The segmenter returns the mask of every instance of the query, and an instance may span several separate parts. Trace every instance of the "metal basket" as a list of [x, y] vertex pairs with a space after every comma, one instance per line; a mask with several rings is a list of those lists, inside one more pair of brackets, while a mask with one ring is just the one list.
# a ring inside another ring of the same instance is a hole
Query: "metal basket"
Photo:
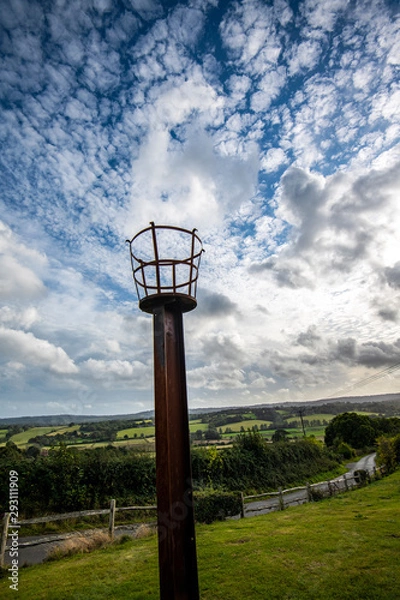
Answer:
[[163, 225], [155, 225], [152, 221], [149, 227], [142, 230], [130, 240], [126, 240], [130, 245], [130, 251], [133, 277], [138, 295], [140, 309], [146, 312], [153, 313], [156, 308], [170, 302], [177, 302], [184, 313], [194, 309], [197, 304], [196, 298], [197, 284], [200, 262], [203, 249], [201, 240], [194, 229], [192, 231], [178, 227]]

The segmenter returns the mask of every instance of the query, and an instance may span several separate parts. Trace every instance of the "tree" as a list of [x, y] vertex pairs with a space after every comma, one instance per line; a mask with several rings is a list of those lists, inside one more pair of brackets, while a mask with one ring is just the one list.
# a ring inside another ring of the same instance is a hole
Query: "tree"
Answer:
[[258, 432], [253, 431], [249, 431], [246, 433], [241, 433], [235, 438], [234, 443], [235, 447], [241, 450], [249, 451], [250, 452], [257, 456], [263, 453], [266, 447], [266, 443], [263, 436]]
[[375, 444], [376, 433], [371, 418], [366, 415], [362, 415], [352, 412], [346, 412], [334, 417], [325, 430], [325, 441], [326, 445], [331, 447], [338, 446], [341, 442], [345, 442], [355, 449], [361, 449]]
[[208, 430], [204, 432], [204, 438], [207, 440], [217, 440], [221, 439], [221, 435], [215, 427], [210, 424]]
[[288, 432], [286, 430], [282, 429], [277, 429], [272, 436], [272, 442], [277, 443], [277, 442], [286, 441], [288, 436]]
[[37, 445], [30, 445], [25, 451], [25, 455], [28, 457], [35, 459], [39, 456], [40, 456], [40, 447]]

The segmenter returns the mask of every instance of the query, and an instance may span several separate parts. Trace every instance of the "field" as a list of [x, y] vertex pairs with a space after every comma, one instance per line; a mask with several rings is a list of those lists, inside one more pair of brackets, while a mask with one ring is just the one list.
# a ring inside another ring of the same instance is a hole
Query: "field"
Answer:
[[54, 433], [54, 434], [59, 432], [59, 430], [64, 430], [67, 428], [60, 426], [61, 427], [47, 426], [41, 427], [34, 427], [30, 428], [26, 431], [16, 434], [12, 436], [11, 441], [17, 445], [22, 446], [26, 445], [31, 438], [38, 436], [48, 435]]
[[[305, 415], [303, 416], [304, 421], [309, 421], [309, 422], [317, 420], [324, 421], [324, 420], [328, 422], [333, 419], [335, 415], [334, 414], [322, 413], [317, 413], [319, 414]], [[300, 418], [299, 416], [295, 416], [287, 419], [287, 421], [285, 418], [285, 422], [290, 423], [296, 422], [300, 422]]]
[[53, 431], [47, 434], [50, 437], [54, 436], [58, 434], [64, 434], [68, 432], [77, 431], [80, 429], [80, 425], [70, 425], [72, 426], [58, 427]]
[[[61, 426], [33, 427], [23, 432], [14, 435], [9, 439], [22, 449], [28, 447], [28, 440], [37, 436], [47, 436], [49, 440], [48, 447], [51, 447], [55, 435], [75, 431], [80, 429], [81, 425], [74, 425], [69, 427]], [[117, 433], [116, 441], [111, 443], [118, 446], [122, 444], [131, 445], [143, 444], [145, 439], [148, 442], [154, 442], [155, 436], [155, 429], [154, 425], [149, 425], [119, 430]], [[222, 431], [222, 439], [226, 440], [235, 436], [242, 431], [247, 431], [256, 426], [260, 429], [263, 424], [267, 427], [271, 426], [271, 421], [255, 419], [250, 419], [217, 427], [218, 431]], [[75, 441], [68, 442], [69, 447], [86, 448], [104, 447], [108, 445], [110, 441], [95, 441], [83, 438], [79, 442]], [[203, 423], [200, 419], [189, 421], [189, 429], [192, 434], [199, 430], [205, 432], [208, 428], [207, 423]], [[318, 439], [323, 439], [325, 427], [321, 426], [313, 427], [306, 426], [306, 435], [312, 435]], [[304, 436], [302, 428], [289, 428], [287, 430], [289, 438], [295, 438]], [[270, 429], [261, 431], [262, 435], [268, 439], [272, 437], [275, 429]], [[6, 434], [7, 430], [0, 430], [0, 440]], [[334, 415], [323, 415], [327, 421]], [[297, 420], [294, 418], [288, 420], [288, 423]], [[228, 427], [232, 431], [229, 433], [225, 433]], [[4, 445], [6, 441], [2, 441], [0, 446]], [[285, 428], [285, 424], [281, 427]]]
[[122, 440], [126, 436], [129, 438], [133, 438], [136, 436], [137, 438], [144, 437], [155, 437], [155, 426], [143, 426], [141, 427], [124, 429], [117, 432], [117, 440]]
[[[312, 600], [394, 600], [400, 597], [400, 570], [398, 564], [400, 549], [400, 471], [384, 479], [376, 481], [369, 486], [326, 500], [256, 517], [197, 526], [197, 547], [201, 600], [242, 600], [247, 597], [256, 600], [275, 599]], [[128, 600], [158, 600], [157, 545], [156, 536], [145, 537], [88, 553], [20, 570], [19, 593], [9, 589], [8, 579], [0, 580], [0, 595], [5, 600], [18, 596], [22, 600]]]
[[261, 425], [265, 425], [268, 427], [273, 422], [264, 420], [252, 419], [248, 419], [250, 420], [245, 420], [235, 423], [228, 424], [221, 427], [221, 431], [225, 432], [226, 428], [230, 428], [234, 432], [241, 432], [242, 428], [246, 431], [256, 426], [260, 428]]
[[[94, 429], [89, 429], [83, 425], [31, 427], [26, 431], [12, 435], [10, 440], [21, 448], [27, 448], [29, 439], [37, 436], [48, 437], [48, 445], [45, 440], [40, 442], [49, 449], [54, 443], [57, 434], [71, 434], [62, 441], [68, 445], [80, 448], [92, 448], [104, 446], [110, 443], [132, 445], [137, 445], [150, 442], [154, 444], [155, 430], [152, 420], [137, 420], [138, 427], [125, 427], [129, 424], [121, 420], [121, 428], [116, 433], [115, 440], [115, 429], [105, 427], [103, 423], [100, 435], [94, 438], [91, 433]], [[257, 428], [266, 439], [270, 439], [277, 428], [287, 429], [288, 438], [298, 438], [304, 435], [296, 409], [290, 408], [286, 410], [282, 408], [274, 411], [279, 417], [274, 421], [256, 418], [256, 410], [236, 414], [230, 409], [217, 414], [211, 412], [208, 416], [211, 424], [215, 422], [222, 422], [224, 425], [216, 425], [216, 430], [222, 434], [222, 441], [226, 443], [241, 432]], [[313, 436], [320, 440], [324, 439], [325, 428], [323, 424], [331, 421], [335, 414], [329, 411], [312, 414], [304, 414], [306, 436]], [[189, 421], [189, 428], [192, 435], [198, 431], [206, 432], [209, 424], [197, 418]], [[0, 430], [0, 447], [6, 445], [5, 436], [8, 430], [4, 428]], [[356, 406], [354, 412], [371, 415], [378, 413], [356, 410]], [[228, 422], [235, 416], [242, 420], [232, 423]], [[73, 435], [76, 431], [80, 432], [80, 436]], [[295, 422], [299, 427], [291, 427]], [[311, 422], [315, 423], [312, 427]]]
[[[125, 429], [118, 431], [117, 436], [117, 440], [122, 440], [126, 435], [130, 439], [134, 438], [136, 434], [136, 438], [145, 437], [155, 437], [155, 427], [151, 425], [149, 426], [144, 426], [135, 428], [131, 428]], [[207, 430], [208, 426], [207, 424], [203, 423], [199, 420], [193, 420], [189, 422], [189, 430], [194, 433], [196, 430], [200, 430], [204, 431]]]

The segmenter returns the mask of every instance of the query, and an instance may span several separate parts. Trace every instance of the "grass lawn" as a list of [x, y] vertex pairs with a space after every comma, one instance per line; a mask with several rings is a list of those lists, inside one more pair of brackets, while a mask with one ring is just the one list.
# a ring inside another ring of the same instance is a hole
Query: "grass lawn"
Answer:
[[[291, 600], [396, 600], [400, 597], [400, 470], [394, 474], [367, 487], [327, 500], [256, 517], [197, 526], [197, 546], [201, 600], [264, 600], [268, 599]], [[5, 600], [17, 597], [21, 600], [153, 600], [159, 599], [157, 565], [157, 541], [154, 535], [147, 538], [130, 541], [85, 555], [80, 555], [54, 562], [21, 569], [18, 593], [10, 589], [8, 580], [0, 580], [0, 597]]]

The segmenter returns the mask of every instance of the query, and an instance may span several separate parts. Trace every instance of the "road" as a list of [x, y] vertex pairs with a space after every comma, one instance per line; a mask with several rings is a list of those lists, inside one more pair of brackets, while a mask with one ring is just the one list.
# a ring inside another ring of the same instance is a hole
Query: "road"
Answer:
[[[348, 469], [345, 480], [343, 476], [334, 479], [331, 483], [332, 489], [336, 489], [336, 491], [346, 491], [347, 486], [354, 487], [354, 472], [358, 470], [365, 470], [372, 473], [375, 466], [376, 452], [363, 457], [355, 463], [351, 463], [347, 465]], [[245, 516], [253, 516], [261, 514], [265, 514], [279, 509], [279, 496], [275, 496], [252, 502], [246, 503]], [[302, 489], [284, 494], [284, 499], [285, 507], [302, 504], [308, 502], [308, 494], [306, 489]], [[328, 496], [330, 492], [328, 483], [324, 482], [323, 483], [311, 485], [312, 489], [318, 491], [322, 494]]]
[[356, 464], [355, 462], [355, 466], [353, 469], [353, 473], [354, 471], [355, 470], [365, 470], [369, 472], [369, 473], [373, 472], [374, 468], [376, 465], [376, 453], [375, 453], [362, 457]]

